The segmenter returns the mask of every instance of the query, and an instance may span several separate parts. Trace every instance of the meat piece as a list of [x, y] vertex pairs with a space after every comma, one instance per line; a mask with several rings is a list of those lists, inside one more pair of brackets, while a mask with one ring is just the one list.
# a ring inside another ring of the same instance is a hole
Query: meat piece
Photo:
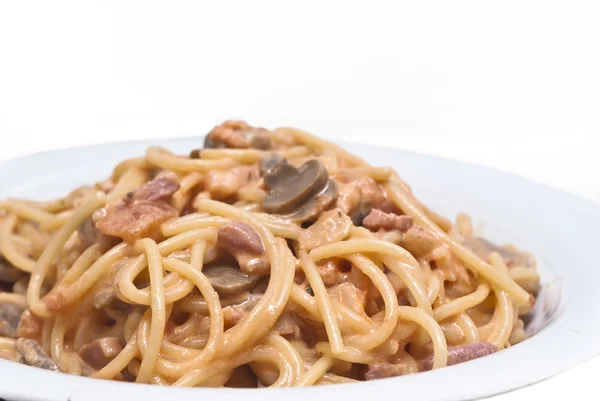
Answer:
[[205, 139], [204, 148], [234, 148], [245, 149], [249, 148], [266, 149], [271, 149], [271, 143], [269, 131], [264, 128], [259, 128], [253, 127], [243, 121], [229, 120], [217, 126], [209, 133]]
[[97, 339], [82, 347], [78, 354], [88, 365], [97, 370], [101, 369], [105, 366], [122, 351], [123, 347], [117, 337], [107, 337], [103, 338]]
[[373, 380], [392, 377], [404, 375], [404, 370], [402, 365], [389, 363], [385, 362], [377, 362], [379, 363], [369, 364], [368, 369], [365, 375], [365, 380]]
[[78, 229], [78, 235], [82, 244], [85, 249], [95, 244], [98, 244], [101, 252], [108, 250], [118, 242], [118, 238], [105, 235], [97, 229], [92, 219], [93, 218], [88, 218], [82, 223]]
[[7, 283], [11, 284], [20, 279], [23, 274], [20, 270], [16, 268], [7, 260], [0, 254], [0, 282]]
[[285, 336], [290, 336], [294, 338], [300, 339], [300, 328], [294, 316], [286, 313], [280, 316], [275, 325], [275, 329], [280, 335]]
[[223, 315], [225, 323], [230, 327], [235, 325], [239, 323], [247, 316], [260, 300], [263, 294], [249, 294], [247, 298], [242, 302], [238, 304], [234, 305], [230, 305], [223, 308]]
[[0, 302], [0, 337], [6, 337], [17, 338], [19, 322], [23, 313], [25, 310], [25, 308], [17, 304], [10, 302]]
[[141, 238], [156, 236], [160, 225], [167, 220], [177, 216], [177, 211], [167, 202], [173, 194], [179, 188], [179, 184], [170, 177], [162, 177], [149, 182], [129, 194], [122, 200], [109, 204], [106, 208], [106, 215], [97, 222], [96, 226], [103, 234], [120, 238], [131, 243]]
[[337, 286], [331, 288], [327, 291], [331, 298], [348, 307], [355, 312], [361, 315], [365, 313], [365, 305], [367, 298], [367, 291], [361, 290], [348, 281]]
[[242, 271], [249, 275], [265, 275], [269, 273], [270, 263], [267, 256], [263, 242], [257, 232], [248, 224], [240, 221], [236, 221], [222, 227], [218, 230], [217, 245], [233, 255], [238, 262]]
[[[474, 343], [462, 346], [452, 347], [448, 348], [448, 360], [447, 365], [449, 366], [465, 362], [489, 355], [498, 351], [497, 347], [491, 343], [483, 342]], [[431, 370], [433, 363], [433, 355], [432, 355], [421, 361], [421, 370]]]
[[61, 370], [55, 361], [47, 355], [39, 344], [35, 340], [23, 338], [19, 338], [16, 342], [16, 349], [28, 365], [52, 371], [61, 372]]
[[317, 265], [318, 270], [322, 280], [326, 287], [331, 287], [331, 286], [339, 284], [343, 278], [342, 272], [340, 268], [341, 261], [333, 259], [330, 259], [325, 262]]
[[403, 234], [400, 245], [410, 252], [416, 257], [422, 257], [428, 255], [439, 243], [439, 241], [435, 235], [429, 230], [424, 227], [414, 224]]
[[204, 178], [204, 187], [209, 193], [212, 199], [225, 200], [237, 194], [239, 190], [249, 184], [258, 180], [259, 178], [259, 170], [257, 165], [253, 165], [251, 166], [239, 166], [228, 170], [220, 171], [217, 170], [208, 172]]
[[133, 202], [141, 200], [146, 201], [170, 201], [171, 196], [181, 187], [175, 174], [167, 174], [150, 181], [138, 188], [125, 198]]
[[355, 225], [360, 226], [363, 220], [370, 212], [374, 208], [378, 209], [385, 212], [390, 212], [394, 211], [393, 205], [387, 198], [387, 194], [382, 186], [376, 183], [372, 178], [368, 177], [351, 178], [345, 177], [338, 177], [336, 180], [340, 187], [340, 193], [337, 202], [337, 207], [351, 217]]
[[464, 240], [463, 245], [468, 248], [484, 261], [488, 261], [489, 256], [492, 252], [496, 252], [500, 254], [509, 268], [514, 266], [533, 267], [534, 263], [531, 256], [526, 253], [515, 250], [508, 249], [497, 245], [480, 237], [472, 236], [470, 237], [465, 237]]
[[22, 337], [29, 338], [42, 341], [41, 340], [43, 325], [43, 321], [29, 310], [25, 310], [21, 315], [17, 330], [17, 336]]
[[363, 226], [372, 231], [376, 232], [382, 229], [385, 230], [396, 230], [404, 232], [412, 226], [413, 221], [411, 216], [403, 215], [397, 215], [393, 213], [386, 213], [378, 209], [372, 209], [370, 213], [363, 219], [362, 224]]
[[303, 232], [299, 239], [300, 246], [304, 249], [309, 250], [332, 243], [341, 241], [348, 236], [353, 226], [351, 219], [339, 209], [337, 208], [323, 213], [316, 222]]

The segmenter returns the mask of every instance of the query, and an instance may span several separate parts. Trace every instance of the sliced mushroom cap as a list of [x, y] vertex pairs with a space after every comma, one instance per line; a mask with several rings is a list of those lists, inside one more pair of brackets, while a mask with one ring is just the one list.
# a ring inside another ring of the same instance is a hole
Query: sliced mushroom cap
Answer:
[[19, 338], [16, 342], [16, 348], [25, 361], [28, 365], [52, 371], [61, 372], [61, 370], [55, 361], [46, 354], [43, 349], [35, 340], [24, 338]]
[[23, 274], [20, 270], [16, 268], [0, 254], [0, 282], [12, 284], [13, 283], [20, 279]]
[[271, 173], [275, 167], [279, 166], [278, 165], [287, 163], [287, 160], [278, 154], [276, 153], [271, 153], [261, 159], [259, 163], [259, 168], [260, 176], [264, 176]]
[[339, 193], [338, 185], [333, 180], [329, 180], [325, 188], [321, 192], [299, 207], [292, 213], [285, 217], [298, 222], [310, 221], [314, 221], [323, 210], [325, 210], [334, 203]]
[[465, 237], [463, 244], [474, 252], [478, 256], [486, 262], [492, 252], [497, 252], [504, 260], [508, 267], [518, 266], [529, 267], [534, 266], [530, 256], [525, 253], [514, 250], [511, 250], [497, 245], [483, 238], [475, 236]]
[[10, 302], [2, 302], [0, 305], [0, 337], [18, 338], [18, 328], [20, 320], [25, 308], [17, 304]]
[[222, 296], [230, 296], [239, 294], [252, 288], [257, 282], [259, 278], [258, 276], [250, 276], [243, 273], [238, 267], [227, 265], [215, 265], [213, 266], [207, 266], [203, 271], [216, 291]]
[[311, 159], [305, 163], [298, 169], [286, 163], [281, 163], [274, 168], [271, 172], [264, 177], [266, 186], [270, 191], [263, 201], [262, 206], [264, 210], [270, 213], [275, 213], [282, 214], [291, 213], [325, 188], [329, 180], [327, 171], [325, 165], [320, 161], [316, 159]]

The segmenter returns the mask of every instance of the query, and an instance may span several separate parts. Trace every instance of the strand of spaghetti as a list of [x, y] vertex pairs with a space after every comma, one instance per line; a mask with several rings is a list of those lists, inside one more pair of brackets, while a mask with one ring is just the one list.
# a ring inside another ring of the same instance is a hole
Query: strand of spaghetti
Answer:
[[369, 177], [379, 182], [384, 182], [388, 180], [391, 174], [391, 168], [383, 167], [372, 167], [371, 166], [367, 167], [338, 168], [328, 172], [331, 176], [342, 175], [349, 175]]
[[[260, 161], [260, 159], [270, 154], [272, 152], [255, 149], [232, 149], [222, 148], [216, 149], [206, 148], [201, 151], [200, 155], [201, 159], [209, 160], [222, 159], [233, 159], [239, 162], [250, 164], [256, 163]], [[287, 159], [307, 156], [311, 154], [311, 149], [305, 146], [296, 146], [276, 151], [280, 156]]]
[[[497, 286], [493, 286], [493, 290], [496, 297], [496, 306], [493, 319], [495, 319], [498, 323], [492, 334], [487, 340], [489, 342], [495, 345], [500, 349], [504, 349], [511, 333], [514, 323], [514, 307], [510, 296], [508, 293]], [[506, 272], [508, 269], [503, 258], [496, 252], [493, 252], [489, 257], [490, 263], [495, 267]]]
[[510, 295], [506, 292], [496, 287], [493, 289], [497, 299], [496, 311], [494, 312], [494, 316], [496, 323], [491, 335], [485, 340], [495, 345], [500, 349], [505, 348], [513, 326], [513, 309]]
[[45, 278], [49, 271], [51, 264], [64, 244], [74, 231], [82, 224], [84, 220], [91, 216], [94, 211], [105, 204], [105, 195], [101, 192], [95, 192], [92, 196], [87, 199], [74, 213], [71, 217], [55, 234], [37, 261], [31, 275], [27, 296], [30, 309], [36, 314], [42, 317], [49, 317], [51, 314], [44, 303], [40, 299], [40, 290]]
[[9, 338], [0, 336], [0, 349], [14, 349], [16, 340], [12, 338]]
[[341, 158], [352, 164], [353, 166], [364, 167], [370, 166], [364, 160], [359, 157], [348, 152], [337, 145], [319, 138], [304, 131], [290, 127], [281, 127], [272, 131], [272, 135], [277, 135], [280, 133], [291, 136], [296, 141], [304, 144], [312, 148], [321, 149], [331, 149]]
[[[336, 359], [352, 363], [363, 364], [367, 365], [375, 362], [375, 357], [369, 353], [349, 346], [346, 346], [343, 352], [334, 359]], [[329, 355], [333, 357], [329, 343], [325, 342], [320, 342], [315, 345], [315, 351], [324, 355]]]
[[479, 331], [477, 327], [473, 321], [466, 312], [458, 314], [456, 318], [456, 322], [461, 328], [466, 337], [467, 343], [475, 343], [480, 342], [480, 335]]
[[398, 301], [393, 287], [383, 272], [368, 258], [362, 255], [357, 254], [355, 255], [347, 255], [344, 257], [348, 260], [370, 279], [374, 286], [381, 295], [383, 299], [385, 307], [383, 322], [374, 330], [368, 334], [354, 337], [347, 343], [351, 346], [355, 347], [363, 351], [369, 351], [377, 347], [390, 337], [396, 326], [398, 318]]
[[22, 271], [29, 273], [33, 271], [36, 262], [22, 255], [15, 249], [13, 241], [11, 240], [13, 231], [17, 222], [17, 216], [11, 213], [6, 216], [2, 225], [0, 233], [0, 254], [15, 267]]
[[0, 303], [5, 303], [3, 302], [12, 303], [27, 308], [28, 305], [26, 296], [18, 294], [6, 292], [0, 292]]
[[158, 367], [159, 373], [168, 377], [176, 377], [180, 376], [191, 369], [196, 369], [199, 365], [203, 366], [211, 360], [223, 346], [224, 319], [218, 295], [211, 285], [209, 280], [200, 270], [194, 269], [192, 265], [175, 259], [163, 259], [163, 263], [166, 270], [174, 271], [193, 283], [200, 291], [209, 306], [208, 310], [211, 321], [209, 332], [209, 336], [207, 344], [203, 350], [193, 358], [185, 361], [178, 362], [174, 362], [163, 359], [159, 360]]
[[290, 360], [290, 366], [292, 370], [293, 382], [296, 382], [300, 376], [302, 376], [305, 372], [305, 367], [302, 358], [294, 346], [287, 340], [281, 336], [274, 333], [270, 333], [266, 339], [265, 344], [271, 346], [280, 350], [286, 357], [289, 362]]
[[250, 342], [260, 338], [275, 324], [287, 302], [290, 295], [295, 273], [295, 259], [284, 241], [277, 243], [273, 234], [256, 218], [252, 214], [223, 203], [202, 198], [196, 205], [199, 210], [215, 215], [226, 217], [247, 223], [257, 232], [263, 242], [271, 267], [270, 279], [264, 294], [257, 304], [250, 312], [244, 321], [230, 330], [224, 341], [224, 350], [226, 354], [230, 355]]
[[150, 380], [155, 368], [158, 359], [166, 322], [165, 300], [164, 295], [162, 258], [160, 254], [156, 243], [152, 239], [146, 238], [142, 240], [147, 256], [152, 300], [151, 305], [152, 314], [150, 334], [147, 348], [144, 354], [136, 381], [140, 383], [146, 383]]
[[120, 243], [99, 258], [74, 282], [65, 288], [56, 287], [42, 300], [45, 304], [48, 311], [55, 312], [63, 310], [69, 307], [82, 297], [100, 280], [105, 276], [109, 268], [115, 263], [126, 256], [129, 248], [128, 244], [124, 243]]
[[65, 366], [64, 355], [64, 338], [66, 330], [66, 324], [67, 322], [65, 317], [59, 316], [55, 320], [52, 330], [51, 337], [51, 343], [50, 347], [51, 351], [50, 355], [55, 362], [64, 370]]
[[136, 335], [133, 335], [121, 352], [104, 367], [92, 375], [93, 378], [106, 379], [112, 379], [125, 369], [132, 360], [137, 357], [139, 353]]
[[441, 285], [442, 287], [442, 281], [439, 275], [432, 273], [427, 281], [427, 296], [429, 301], [433, 306], [433, 304], [442, 290]]
[[26, 203], [18, 202], [11, 202], [9, 210], [14, 213], [21, 218], [27, 220], [42, 224], [52, 221], [56, 217], [51, 213], [37, 208], [32, 205]]
[[127, 169], [119, 178], [114, 188], [106, 195], [107, 199], [107, 203], [120, 199], [126, 196], [126, 194], [134, 190], [139, 187], [148, 180], [149, 174], [147, 170], [140, 167], [134, 166]]
[[433, 312], [433, 316], [436, 321], [440, 322], [450, 317], [461, 313], [479, 304], [485, 300], [489, 294], [490, 290], [488, 285], [482, 282], [475, 291], [470, 294], [464, 296], [453, 300], [434, 309]]
[[[402, 248], [394, 244], [379, 240], [364, 238], [359, 239], [352, 239], [340, 242], [328, 244], [314, 249], [309, 252], [309, 256], [315, 261], [343, 255], [358, 253], [377, 253], [390, 256], [382, 258], [387, 267], [403, 281], [415, 299], [417, 305], [428, 313], [432, 313], [431, 305], [427, 297], [427, 292], [423, 285], [408, 271], [420, 270], [420, 267], [412, 255]], [[405, 269], [405, 265], [409, 265], [409, 269]]]
[[391, 249], [393, 256], [400, 261], [405, 263], [405, 267], [408, 269], [407, 273], [411, 275], [418, 283], [419, 287], [426, 288], [427, 280], [426, 282], [425, 271], [419, 262], [412, 254], [402, 247], [396, 244], [400, 238], [393, 238], [402, 235], [396, 231], [389, 232], [384, 238], [376, 238], [372, 232], [363, 227], [354, 227], [351, 232], [351, 239], [355, 240], [360, 239], [371, 240], [381, 244], [388, 244], [395, 248]]
[[84, 251], [75, 261], [70, 268], [63, 277], [57, 284], [57, 286], [67, 287], [73, 283], [80, 278], [83, 273], [87, 271], [90, 267], [101, 255], [98, 244], [93, 244]]
[[306, 373], [297, 380], [294, 386], [298, 387], [310, 385], [314, 384], [318, 380], [322, 378], [328, 371], [332, 366], [333, 362], [333, 358], [328, 355], [324, 355], [312, 365]]
[[354, 379], [343, 376], [338, 375], [331, 373], [326, 373], [322, 378], [318, 380], [315, 384], [319, 385], [326, 384], [335, 384], [354, 383], [358, 381]]
[[118, 181], [125, 172], [133, 168], [146, 169], [152, 168], [146, 161], [145, 157], [137, 157], [133, 158], [127, 159], [117, 164], [113, 170], [111, 178], [114, 182]]
[[446, 366], [447, 362], [447, 344], [443, 333], [438, 323], [434, 320], [432, 316], [428, 314], [420, 308], [405, 306], [399, 306], [399, 319], [414, 322], [423, 328], [430, 336], [434, 351], [434, 355], [433, 368], [436, 369]]
[[305, 251], [300, 251], [299, 256], [303, 271], [313, 290], [317, 306], [322, 317], [333, 354], [338, 355], [342, 353], [344, 349], [344, 345], [341, 333], [337, 321], [331, 300], [325, 286], [313, 261], [310, 259]]
[[254, 213], [254, 215], [260, 219], [274, 234], [274, 235], [288, 239], [297, 240], [302, 233], [302, 229], [298, 226], [292, 222], [282, 218], [264, 213]]
[[186, 372], [180, 379], [173, 383], [174, 386], [192, 387], [201, 383], [214, 375], [227, 371], [231, 371], [238, 366], [253, 362], [264, 362], [274, 364], [278, 369], [280, 374], [277, 380], [272, 387], [286, 387], [291, 385], [293, 379], [292, 368], [290, 364], [282, 353], [273, 347], [261, 345], [249, 350], [244, 351], [240, 355], [230, 359], [224, 360], [223, 359], [216, 361], [212, 366]]
[[236, 163], [236, 161], [232, 159], [204, 160], [200, 159], [190, 159], [176, 156], [167, 150], [159, 147], [149, 147], [146, 153], [146, 160], [151, 164], [164, 169], [168, 170], [184, 172], [206, 172], [214, 170], [221, 170], [233, 167]]
[[[372, 327], [365, 319], [357, 314], [346, 306], [334, 300], [332, 300], [340, 325], [346, 325], [359, 334], [365, 334], [371, 331]], [[291, 300], [310, 313], [312, 319], [319, 321], [323, 321], [323, 318], [319, 312], [314, 298], [306, 293], [302, 288], [295, 284], [292, 287]]]
[[14, 198], [10, 198], [0, 202], [0, 209], [9, 210], [13, 203], [22, 203], [50, 213], [55, 213], [65, 209], [71, 206], [67, 201], [63, 198], [47, 201], [37, 201], [26, 199]]
[[51, 232], [57, 229], [61, 226], [67, 221], [68, 221], [73, 214], [73, 210], [66, 210], [56, 214], [53, 219], [47, 221], [40, 224], [39, 228], [44, 231]]
[[[134, 283], [135, 279], [147, 265], [147, 259], [145, 255], [141, 255], [136, 258], [134, 262], [130, 263], [119, 273], [118, 288], [119, 292], [131, 303], [142, 305], [150, 305], [150, 296], [137, 288]], [[176, 251], [189, 246], [197, 240], [205, 240], [214, 242], [216, 235], [216, 231], [208, 229], [198, 229], [184, 232], [161, 242], [158, 246], [159, 251], [162, 256], [166, 256]], [[174, 300], [168, 299], [169, 304]]]
[[183, 217], [167, 221], [161, 225], [161, 231], [164, 236], [168, 237], [182, 233], [186, 231], [204, 228], [213, 228], [217, 229], [230, 222], [228, 219], [210, 216], [204, 216], [197, 213], [194, 213]]
[[394, 183], [390, 183], [386, 187], [391, 198], [404, 212], [413, 217], [416, 222], [424, 226], [434, 232], [442, 242], [448, 246], [462, 261], [476, 273], [480, 275], [490, 282], [502, 288], [514, 297], [520, 304], [524, 304], [529, 301], [529, 294], [515, 283], [510, 277], [507, 272], [495, 268], [482, 260], [466, 248], [453, 240], [426, 216], [411, 202], [406, 198]]

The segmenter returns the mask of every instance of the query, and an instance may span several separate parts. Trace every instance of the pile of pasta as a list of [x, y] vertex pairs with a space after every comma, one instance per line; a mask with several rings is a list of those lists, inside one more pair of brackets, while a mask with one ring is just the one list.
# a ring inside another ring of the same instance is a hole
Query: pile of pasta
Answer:
[[372, 166], [331, 143], [294, 128], [263, 129], [238, 121], [226, 121], [208, 133], [202, 146], [183, 156], [155, 146], [144, 155], [121, 162], [106, 180], [78, 188], [63, 198], [51, 201], [11, 199], [0, 202], [0, 358], [40, 368], [96, 378], [180, 386], [277, 387], [343, 383], [405, 375], [464, 362], [499, 351], [526, 339], [523, 319], [532, 309], [540, 285], [533, 257], [513, 246], [498, 246], [474, 234], [470, 218], [461, 213], [453, 223], [427, 208], [393, 169]]

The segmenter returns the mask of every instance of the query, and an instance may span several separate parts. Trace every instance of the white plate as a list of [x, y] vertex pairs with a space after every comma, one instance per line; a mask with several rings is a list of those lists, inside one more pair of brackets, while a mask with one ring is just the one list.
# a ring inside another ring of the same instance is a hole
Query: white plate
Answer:
[[[492, 240], [516, 243], [533, 253], [538, 260], [544, 286], [530, 330], [537, 332], [533, 337], [518, 345], [484, 358], [439, 370], [408, 376], [354, 384], [293, 389], [245, 390], [232, 389], [172, 388], [97, 380], [49, 372], [6, 361], [0, 360], [0, 396], [12, 400], [92, 401], [143, 399], [147, 401], [168, 399], [193, 400], [218, 396], [220, 400], [264, 400], [264, 396], [281, 397], [289, 401], [313, 399], [366, 399], [393, 394], [406, 399], [457, 401], [477, 398], [505, 392], [543, 380], [572, 367], [600, 353], [600, 302], [595, 285], [600, 282], [600, 260], [593, 253], [598, 245], [597, 229], [600, 225], [600, 209], [581, 199], [520, 178], [491, 169], [444, 159], [396, 150], [355, 144], [345, 144], [345, 148], [363, 157], [372, 164], [393, 167], [410, 183], [418, 197], [434, 209], [449, 217], [464, 211], [480, 222], [483, 233]], [[184, 154], [201, 145], [202, 137], [133, 142], [78, 148], [42, 153], [13, 160], [0, 165], [2, 180], [0, 198], [19, 197], [46, 199], [64, 195], [76, 186], [105, 178], [116, 164], [125, 158], [142, 155], [148, 146], [157, 144]]]

